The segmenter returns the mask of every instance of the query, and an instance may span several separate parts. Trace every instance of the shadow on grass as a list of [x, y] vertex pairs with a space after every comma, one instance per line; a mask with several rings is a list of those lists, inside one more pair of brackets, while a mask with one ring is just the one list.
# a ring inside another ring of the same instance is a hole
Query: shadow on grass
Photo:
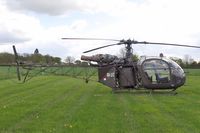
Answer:
[[123, 94], [138, 95], [145, 95], [143, 94], [148, 95], [162, 95], [173, 96], [179, 94], [175, 91], [169, 90], [149, 90], [144, 89], [140, 90], [121, 90], [111, 91], [111, 93], [116, 94]]

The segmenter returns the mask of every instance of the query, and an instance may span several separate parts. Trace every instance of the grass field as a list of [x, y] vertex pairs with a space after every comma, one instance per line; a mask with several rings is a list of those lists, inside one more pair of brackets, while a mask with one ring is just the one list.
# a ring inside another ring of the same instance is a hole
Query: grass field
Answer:
[[111, 89], [96, 82], [89, 82], [87, 85], [83, 80], [71, 78], [63, 76], [40, 76], [36, 77], [24, 84], [20, 84], [10, 79], [1, 78], [0, 83], [0, 133], [43, 133], [50, 132], [62, 133], [75, 132], [85, 133], [89, 132], [94, 133], [164, 133], [189, 133], [200, 133], [200, 70], [189, 70], [186, 86], [177, 89], [178, 95], [172, 95], [171, 93], [163, 92], [155, 92], [151, 94], [147, 91], [138, 91], [115, 93], [116, 94], [111, 93]]

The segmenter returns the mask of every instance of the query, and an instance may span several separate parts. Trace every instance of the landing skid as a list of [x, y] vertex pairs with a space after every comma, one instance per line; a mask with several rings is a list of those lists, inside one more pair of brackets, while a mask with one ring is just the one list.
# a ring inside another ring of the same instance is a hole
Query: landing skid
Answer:
[[[175, 91], [177, 90], [175, 89], [168, 91], [170, 93], [174, 95], [177, 95], [179, 93]], [[150, 89], [149, 94], [151, 95], [155, 90], [154, 89]], [[166, 92], [167, 92], [167, 91], [166, 90]]]
[[[147, 93], [147, 95], [149, 91], [149, 95], [152, 95], [158, 93], [156, 94], [161, 93], [159, 94], [164, 93], [169, 93], [173, 95], [177, 95], [179, 93], [177, 92], [176, 91], [177, 88], [171, 89], [163, 89], [165, 90], [161, 89], [147, 89], [143, 88], [137, 89], [139, 88], [135, 89], [137, 88], [112, 88], [111, 94], [112, 93], [124, 93], [122, 92], [130, 93], [128, 92], [133, 93], [138, 93], [136, 94], [141, 93]], [[132, 90], [134, 91], [131, 91]], [[140, 92], [141, 91], [143, 92]]]
[[[169, 90], [155, 89], [127, 89], [129, 88], [125, 89], [113, 88], [112, 89], [111, 93], [120, 93], [127, 92], [125, 93], [133, 92], [134, 94], [134, 92], [138, 93], [136, 92], [141, 93], [139, 92], [143, 93], [143, 92], [148, 94], [149, 91], [149, 95], [151, 95], [155, 93], [155, 94], [158, 93], [156, 94], [161, 93], [169, 93], [173, 95], [177, 95], [179, 93], [175, 91], [177, 90], [175, 89]], [[131, 91], [131, 90], [135, 90], [136, 91]]]

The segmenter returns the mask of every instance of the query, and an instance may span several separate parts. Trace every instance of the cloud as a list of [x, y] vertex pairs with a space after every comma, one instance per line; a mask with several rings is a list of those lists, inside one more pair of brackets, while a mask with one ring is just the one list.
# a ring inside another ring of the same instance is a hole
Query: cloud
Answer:
[[43, 30], [42, 29], [39, 20], [34, 17], [25, 15], [20, 13], [13, 12], [7, 9], [4, 5], [0, 3], [0, 39], [0, 43], [20, 43], [24, 42], [29, 41], [38, 35], [39, 31]]
[[12, 9], [19, 10], [27, 10], [32, 11], [38, 13], [42, 13], [52, 15], [60, 15], [72, 10], [79, 10], [82, 8], [80, 7], [79, 6], [79, 2], [78, 4], [77, 0], [58, 0], [54, 1], [44, 0], [14, 0], [10, 1], [6, 1], [7, 6]]
[[[4, 10], [4, 13], [1, 12], [2, 8], [0, 6], [0, 32], [9, 35], [13, 35], [13, 39], [17, 37], [23, 37], [19, 39], [31, 39], [19, 47], [23, 53], [23, 49], [37, 48], [45, 50], [46, 48], [46, 53], [52, 53], [63, 57], [69, 55], [79, 56], [83, 51], [104, 45], [113, 43], [114, 42], [98, 41], [64, 41], [59, 39], [62, 37], [94, 37], [105, 38], [124, 39], [133, 38], [139, 41], [166, 42], [171, 43], [178, 43], [190, 45], [199, 45], [199, 39], [200, 20], [199, 15], [200, 9], [198, 6], [200, 1], [196, 0], [187, 1], [187, 0], [139, 0], [72, 0], [59, 0], [55, 1], [39, 0], [6, 0], [6, 5], [10, 10]], [[138, 54], [158, 55], [162, 51], [166, 54], [172, 55], [173, 54], [181, 55], [188, 54], [192, 54], [197, 57], [200, 56], [197, 52], [197, 50], [185, 48], [180, 48], [178, 52], [176, 47], [144, 46], [132, 46]], [[88, 54], [105, 53], [115, 54], [119, 51], [120, 47], [112, 47], [104, 49], [102, 49]], [[62, 15], [64, 22], [60, 25], [52, 25], [47, 21], [59, 21], [57, 14], [58, 15]], [[40, 18], [42, 14], [46, 14], [47, 20], [41, 24], [41, 23], [45, 18]], [[17, 9], [21, 12], [16, 12]], [[29, 12], [26, 11], [34, 12], [34, 14]]]
[[148, 0], [136, 0], [132, 1], [124, 0], [85, 0], [58, 0], [54, 1], [44, 0], [13, 0], [7, 1], [9, 0], [5, 1], [5, 2], [10, 9], [19, 10], [31, 11], [37, 13], [41, 13], [51, 15], [62, 15], [67, 13], [71, 11], [77, 11], [94, 13], [101, 12], [113, 14], [114, 14], [122, 13], [120, 12], [127, 9], [127, 6], [130, 7], [134, 8], [136, 6], [134, 5], [139, 5], [142, 3], [146, 2]]
[[19, 34], [21, 34], [20, 31], [7, 31], [0, 29], [0, 43], [20, 43], [25, 42], [31, 40], [28, 38], [24, 38], [24, 37]]

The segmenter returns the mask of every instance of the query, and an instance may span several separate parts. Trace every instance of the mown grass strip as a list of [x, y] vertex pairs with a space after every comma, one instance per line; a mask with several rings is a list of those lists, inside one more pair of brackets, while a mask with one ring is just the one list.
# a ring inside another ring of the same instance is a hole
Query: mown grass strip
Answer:
[[83, 80], [60, 76], [39, 76], [24, 84], [17, 84], [7, 80], [1, 80], [0, 93], [0, 132], [20, 133], [51, 132], [79, 132], [86, 133], [90, 132], [92, 133], [96, 132], [127, 133], [141, 133], [145, 132], [150, 133], [158, 132], [167, 133], [171, 132], [172, 133], [192, 132], [197, 133], [200, 131], [200, 99], [199, 101], [200, 93], [200, 83], [199, 85], [200, 76], [189, 76], [187, 85], [177, 89], [178, 95], [173, 95], [167, 92], [161, 92], [157, 91], [150, 94], [149, 91], [136, 91], [116, 93], [111, 93], [111, 89], [95, 82], [89, 82], [89, 84], [85, 84]]

